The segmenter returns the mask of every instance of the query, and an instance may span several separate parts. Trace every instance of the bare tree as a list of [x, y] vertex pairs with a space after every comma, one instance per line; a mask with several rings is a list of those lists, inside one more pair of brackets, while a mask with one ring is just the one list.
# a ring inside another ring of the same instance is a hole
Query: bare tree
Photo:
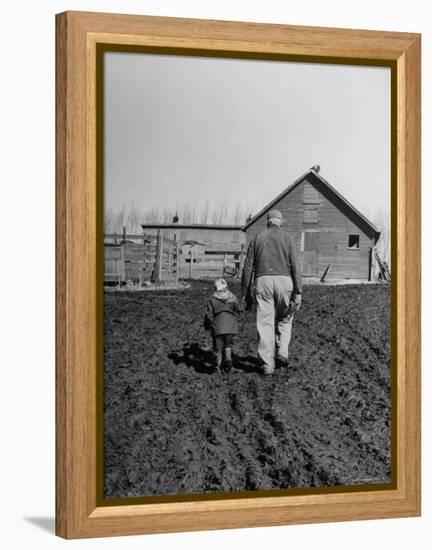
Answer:
[[378, 241], [376, 245], [376, 248], [381, 257], [388, 263], [390, 268], [390, 263], [391, 249], [390, 251], [391, 240], [390, 216], [381, 210], [377, 212], [373, 218], [373, 222], [380, 231], [381, 233]]
[[223, 207], [221, 207], [221, 203], [219, 202], [214, 206], [210, 217], [213, 224], [217, 225], [221, 225], [223, 222]]
[[190, 204], [186, 203], [188, 204], [183, 204], [180, 210], [179, 217], [180, 224], [181, 223], [188, 224], [192, 223], [192, 214]]
[[105, 211], [104, 220], [104, 233], [121, 233], [125, 227], [127, 233], [141, 233], [141, 224], [150, 223], [172, 223], [175, 214], [179, 215], [179, 223], [184, 224], [200, 223], [205, 224], [226, 225], [231, 224], [242, 225], [246, 222], [248, 215], [257, 211], [256, 205], [245, 202], [230, 203], [229, 199], [224, 198], [212, 204], [207, 200], [201, 204], [189, 203], [177, 204], [176, 208], [170, 207], [142, 209], [134, 202], [117, 210], [110, 208]]
[[126, 218], [124, 222], [128, 232], [135, 233], [140, 231], [141, 229], [142, 218], [142, 214], [138, 207], [133, 203], [132, 203], [127, 211]]
[[232, 220], [234, 224], [240, 224], [243, 220], [242, 209], [242, 205], [238, 202], [237, 202], [233, 209], [232, 214]]
[[210, 208], [208, 200], [206, 200], [203, 207], [201, 216], [200, 221], [201, 223], [206, 224], [208, 223], [210, 212]]
[[153, 207], [153, 208], [149, 210], [144, 213], [144, 220], [142, 221], [149, 223], [161, 223], [161, 215], [159, 209]]
[[110, 208], [105, 212], [104, 219], [104, 233], [110, 233], [115, 231], [115, 225], [114, 221], [115, 215], [112, 209]]
[[380, 232], [380, 236], [375, 246], [375, 249], [383, 261], [387, 262], [390, 271], [391, 269], [391, 235], [390, 216], [388, 212], [383, 209], [379, 209], [370, 213], [367, 217], [376, 227]]
[[166, 207], [163, 208], [161, 219], [162, 217], [162, 223], [171, 223], [174, 216], [174, 212], [172, 208]]

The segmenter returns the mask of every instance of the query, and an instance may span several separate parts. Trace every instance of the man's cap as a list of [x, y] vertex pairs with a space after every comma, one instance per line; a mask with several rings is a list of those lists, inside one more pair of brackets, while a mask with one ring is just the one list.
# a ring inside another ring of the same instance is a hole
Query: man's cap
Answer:
[[281, 212], [279, 210], [275, 209], [271, 209], [268, 213], [267, 216], [267, 220], [269, 220], [273, 219], [282, 221], [283, 217]]

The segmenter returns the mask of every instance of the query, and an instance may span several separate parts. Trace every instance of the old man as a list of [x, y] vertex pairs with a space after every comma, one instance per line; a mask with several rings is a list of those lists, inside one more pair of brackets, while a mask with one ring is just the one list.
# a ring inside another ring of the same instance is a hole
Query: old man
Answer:
[[295, 241], [291, 235], [281, 228], [282, 218], [281, 211], [272, 208], [267, 215], [267, 228], [256, 236], [251, 242], [248, 249], [242, 275], [242, 298], [245, 303], [255, 280], [256, 287], [256, 298], [257, 310], [256, 323], [258, 335], [258, 358], [261, 363], [263, 374], [268, 375], [273, 373], [275, 368], [275, 361], [287, 366], [293, 316], [294, 311], [298, 311], [301, 305], [302, 281]]

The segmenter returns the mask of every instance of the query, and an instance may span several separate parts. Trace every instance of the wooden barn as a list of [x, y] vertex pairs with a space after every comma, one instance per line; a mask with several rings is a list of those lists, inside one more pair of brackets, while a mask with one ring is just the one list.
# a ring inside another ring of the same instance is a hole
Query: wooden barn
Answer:
[[375, 254], [374, 247], [380, 237], [380, 231], [368, 220], [319, 174], [319, 167], [316, 166], [304, 174], [246, 223], [243, 229], [247, 237], [247, 243], [266, 227], [266, 214], [272, 208], [278, 208], [283, 214], [283, 227], [295, 237], [301, 260], [303, 277], [317, 277], [321, 278], [325, 275], [326, 279], [348, 279], [369, 280], [373, 278]]

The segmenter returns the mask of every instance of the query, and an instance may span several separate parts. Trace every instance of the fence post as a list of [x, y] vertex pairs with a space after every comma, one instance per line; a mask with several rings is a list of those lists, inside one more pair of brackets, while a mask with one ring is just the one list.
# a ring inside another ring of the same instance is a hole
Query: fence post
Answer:
[[178, 241], [176, 241], [175, 246], [175, 271], [176, 275], [175, 276], [176, 285], [178, 284], [179, 278], [179, 270], [180, 266], [179, 255], [179, 245]]
[[223, 260], [222, 274], [222, 277], [226, 276], [225, 275], [226, 268], [227, 264], [227, 255], [225, 252]]
[[192, 279], [193, 269], [193, 252], [192, 247], [189, 252], [190, 256], [189, 273], [189, 278]]
[[168, 278], [171, 278], [172, 270], [172, 265], [173, 257], [172, 259], [173, 253], [172, 255], [173, 248], [171, 243], [169, 243], [168, 252]]
[[162, 281], [163, 260], [163, 258], [164, 242], [163, 237], [164, 232], [162, 228], [160, 231], [160, 235], [159, 262], [159, 281]]
[[241, 245], [240, 259], [239, 262], [239, 271], [238, 275], [241, 276], [243, 270], [245, 255], [245, 245], [243, 242]]
[[156, 275], [156, 282], [161, 282], [162, 278], [162, 270], [163, 248], [163, 230], [159, 229], [158, 228], [157, 238], [156, 261], [155, 269]]
[[121, 243], [120, 247], [121, 259], [120, 264], [121, 262], [120, 269], [121, 276], [121, 280], [123, 283], [126, 279], [125, 264], [125, 245]]

